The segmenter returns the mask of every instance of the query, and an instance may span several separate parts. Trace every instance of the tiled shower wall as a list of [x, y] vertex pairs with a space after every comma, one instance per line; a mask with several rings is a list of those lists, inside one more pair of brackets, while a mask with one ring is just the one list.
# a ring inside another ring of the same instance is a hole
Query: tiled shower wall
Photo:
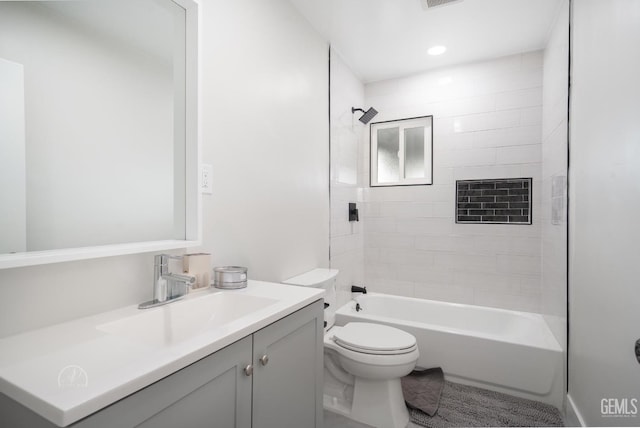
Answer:
[[[540, 202], [543, 51], [538, 51], [433, 71], [405, 78], [372, 83], [365, 86], [365, 106], [376, 108], [380, 113], [373, 122], [429, 115], [434, 115], [434, 185], [427, 186], [368, 188], [368, 128], [364, 135], [363, 174], [365, 210], [360, 212], [364, 223], [364, 283], [372, 290], [393, 294], [537, 312], [541, 310]], [[455, 181], [471, 179], [533, 177], [533, 225], [455, 224]]]
[[362, 198], [363, 176], [358, 172], [362, 170], [364, 125], [357, 120], [357, 116], [351, 113], [351, 107], [362, 107], [364, 100], [364, 86], [336, 53], [331, 51], [331, 98], [330, 102], [331, 116], [331, 141], [330, 145], [331, 153], [330, 183], [331, 205], [331, 229], [330, 248], [331, 268], [340, 270], [337, 280], [338, 293], [337, 298], [339, 307], [350, 299], [350, 285], [361, 284], [364, 278], [363, 269], [364, 265], [363, 248], [363, 222], [348, 222], [348, 203], [356, 202], [362, 217]]

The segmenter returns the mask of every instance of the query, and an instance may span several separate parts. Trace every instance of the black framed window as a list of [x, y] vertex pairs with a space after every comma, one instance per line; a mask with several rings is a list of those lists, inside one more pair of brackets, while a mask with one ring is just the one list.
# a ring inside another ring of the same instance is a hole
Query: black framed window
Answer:
[[430, 185], [433, 181], [433, 115], [413, 118], [373, 123], [370, 128], [370, 187], [418, 185]]

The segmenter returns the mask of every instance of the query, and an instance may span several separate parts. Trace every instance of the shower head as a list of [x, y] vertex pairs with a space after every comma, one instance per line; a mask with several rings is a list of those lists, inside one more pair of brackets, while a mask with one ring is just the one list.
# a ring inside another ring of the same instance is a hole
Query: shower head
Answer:
[[358, 111], [362, 112], [364, 114], [358, 119], [364, 124], [368, 124], [370, 120], [378, 114], [378, 112], [372, 107], [370, 108], [366, 111], [362, 109], [352, 107], [352, 113], [354, 113]]

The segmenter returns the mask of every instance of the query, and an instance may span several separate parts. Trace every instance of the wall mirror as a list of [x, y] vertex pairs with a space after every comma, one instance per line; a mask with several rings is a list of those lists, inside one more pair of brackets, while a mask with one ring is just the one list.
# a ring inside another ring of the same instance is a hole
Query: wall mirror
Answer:
[[0, 268], [184, 247], [196, 244], [199, 239], [197, 175], [198, 155], [197, 102], [197, 4], [191, 0], [73, 0], [69, 1], [0, 1], [0, 226]]

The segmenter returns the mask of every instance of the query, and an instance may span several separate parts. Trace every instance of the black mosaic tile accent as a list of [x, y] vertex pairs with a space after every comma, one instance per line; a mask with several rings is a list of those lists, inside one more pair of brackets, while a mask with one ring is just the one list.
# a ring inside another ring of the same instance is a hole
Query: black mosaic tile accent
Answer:
[[532, 224], [531, 202], [532, 178], [515, 178], [508, 179], [456, 180], [457, 215], [455, 223], [480, 223], [503, 224]]

